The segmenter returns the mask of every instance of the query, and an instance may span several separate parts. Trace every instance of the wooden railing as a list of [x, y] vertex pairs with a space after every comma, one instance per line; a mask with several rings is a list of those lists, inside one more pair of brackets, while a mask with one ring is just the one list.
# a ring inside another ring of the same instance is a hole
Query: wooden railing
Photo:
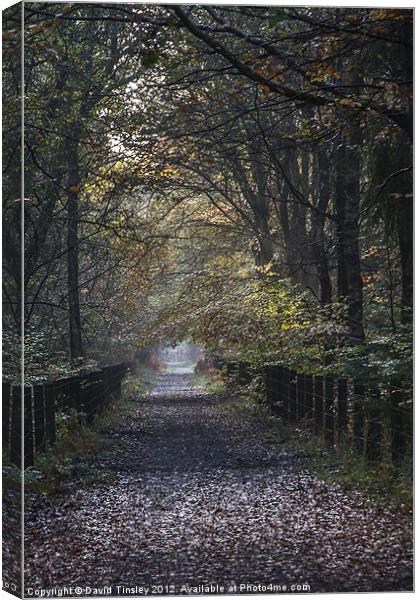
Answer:
[[225, 372], [241, 385], [249, 383], [257, 374], [262, 375], [264, 383], [264, 392], [267, 406], [271, 413], [281, 419], [284, 426], [293, 431], [305, 432], [316, 436], [328, 450], [349, 448], [364, 455], [368, 462], [375, 463], [387, 458], [396, 465], [412, 452], [413, 432], [412, 404], [403, 389], [400, 381], [383, 382], [376, 380], [363, 381], [337, 376], [325, 376], [300, 373], [289, 369], [280, 364], [267, 365], [260, 369], [252, 369], [245, 363], [232, 363], [226, 363]]
[[24, 453], [24, 468], [34, 464], [35, 451], [43, 451], [56, 443], [56, 416], [58, 411], [74, 409], [88, 425], [92, 425], [96, 414], [101, 413], [111, 401], [120, 397], [122, 380], [129, 367], [124, 363], [107, 367], [97, 371], [55, 381], [40, 384], [23, 386], [2, 381], [2, 419], [3, 449], [12, 464], [22, 467], [22, 449]]

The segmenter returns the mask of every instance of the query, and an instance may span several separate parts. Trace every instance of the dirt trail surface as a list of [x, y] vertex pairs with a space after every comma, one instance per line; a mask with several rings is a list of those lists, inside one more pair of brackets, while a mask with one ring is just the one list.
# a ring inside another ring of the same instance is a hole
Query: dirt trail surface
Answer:
[[[236, 415], [224, 407], [225, 400], [190, 386], [188, 374], [170, 373], [159, 377], [155, 390], [132, 403], [133, 411], [125, 416], [119, 426], [102, 432], [113, 441], [98, 460], [97, 469], [112, 469], [116, 474], [111, 483], [79, 486], [61, 499], [33, 501], [26, 514], [26, 588], [50, 588], [57, 586], [101, 588], [110, 584], [114, 595], [128, 594], [127, 588], [136, 588], [137, 596], [147, 592], [194, 593], [193, 586], [216, 584], [219, 592], [243, 591], [280, 591], [270, 586], [310, 586], [311, 592], [334, 591], [384, 591], [412, 589], [411, 560], [411, 525], [409, 516], [376, 508], [359, 494], [344, 494], [337, 486], [318, 480], [303, 468], [299, 458], [264, 440], [262, 423]], [[254, 589], [241, 587], [248, 584], [258, 586]]]

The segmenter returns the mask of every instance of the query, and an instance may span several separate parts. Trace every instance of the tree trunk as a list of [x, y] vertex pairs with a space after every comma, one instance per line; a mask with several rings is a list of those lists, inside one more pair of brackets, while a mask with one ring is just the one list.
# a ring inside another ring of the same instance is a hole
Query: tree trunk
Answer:
[[[348, 140], [343, 136], [340, 149], [337, 153], [338, 157], [335, 197], [335, 207], [337, 222], [337, 295], [345, 300], [348, 306], [347, 311], [348, 341], [355, 343], [362, 343], [365, 339], [363, 320], [363, 295], [359, 246], [360, 176], [360, 160], [358, 154], [358, 149], [361, 143], [361, 131], [357, 125], [351, 133]], [[363, 435], [364, 418], [363, 395], [364, 387], [363, 382], [356, 376], [354, 381], [355, 399], [353, 406], [353, 440], [355, 448], [360, 448]], [[369, 435], [374, 437], [377, 428], [376, 413], [372, 408], [369, 412]], [[373, 450], [370, 444], [369, 449], [374, 453], [376, 446]], [[364, 364], [360, 364], [361, 370]]]
[[399, 200], [397, 217], [398, 229], [398, 236], [400, 253], [401, 269], [401, 324], [411, 324], [413, 317], [413, 205], [412, 198], [403, 198]]
[[292, 282], [304, 286], [307, 282], [305, 275], [305, 254], [309, 239], [306, 228], [307, 212], [307, 207], [303, 206], [296, 195], [290, 188], [290, 185], [299, 190], [302, 185], [302, 175], [299, 171], [298, 160], [298, 155], [295, 150], [291, 150], [285, 158], [283, 168], [288, 184], [279, 187], [279, 197], [277, 201], [277, 211], [284, 238], [285, 261], [286, 265], [287, 273]]
[[325, 213], [327, 209], [330, 197], [330, 188], [329, 167], [327, 159], [324, 151], [318, 150], [316, 163], [318, 182], [318, 195], [317, 210], [313, 212], [312, 216], [313, 226], [313, 239], [314, 237], [313, 251], [317, 267], [319, 281], [320, 295], [320, 301], [322, 305], [327, 305], [331, 303], [332, 299], [332, 288], [329, 270], [328, 259], [325, 248]]
[[[402, 274], [401, 284], [402, 288], [401, 297], [401, 323], [406, 324], [411, 323], [413, 316], [413, 229], [414, 225], [413, 216], [413, 182], [412, 171], [400, 180], [401, 192], [405, 194], [399, 201], [397, 222]], [[413, 39], [413, 31], [412, 24], [402, 21], [400, 25], [401, 29], [400, 36], [407, 44], [398, 44], [399, 59], [396, 63], [402, 65], [402, 78], [407, 81], [412, 81], [414, 76], [412, 47]], [[412, 165], [412, 143], [405, 143], [402, 153], [405, 158], [406, 166]], [[413, 103], [409, 102], [409, 112], [408, 117], [412, 123], [413, 117]]]
[[256, 225], [258, 233], [258, 248], [256, 249], [255, 262], [258, 267], [264, 266], [268, 264], [272, 261], [274, 253], [272, 240], [268, 224], [268, 218], [263, 214], [255, 215]]
[[382, 417], [380, 401], [381, 399], [377, 382], [370, 386], [369, 395], [369, 410], [366, 443], [366, 458], [369, 463], [375, 463], [379, 462], [382, 456]]
[[67, 247], [68, 291], [69, 319], [70, 347], [70, 355], [71, 361], [82, 356], [82, 347], [81, 324], [79, 293], [79, 265], [78, 232], [78, 197], [80, 186], [80, 178], [78, 160], [78, 144], [77, 140], [78, 132], [77, 128], [73, 126], [71, 137], [73, 138], [68, 147], [67, 152], [68, 183], [67, 186]]
[[347, 319], [349, 339], [355, 342], [362, 342], [365, 338], [363, 322], [363, 295], [359, 246], [360, 179], [360, 161], [358, 152], [361, 142], [360, 128], [355, 126], [348, 139], [342, 139], [341, 147], [337, 153], [338, 157], [335, 199], [336, 210], [338, 247], [337, 294], [345, 299], [348, 305]]

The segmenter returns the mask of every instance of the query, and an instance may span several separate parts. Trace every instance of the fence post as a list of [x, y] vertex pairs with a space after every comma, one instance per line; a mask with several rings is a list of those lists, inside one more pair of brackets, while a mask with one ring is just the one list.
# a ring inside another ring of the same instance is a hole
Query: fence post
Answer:
[[10, 432], [11, 401], [11, 391], [12, 387], [9, 382], [2, 382], [2, 445], [6, 452], [9, 452]]
[[365, 418], [364, 407], [365, 385], [359, 380], [354, 380], [353, 387], [353, 428], [353, 448], [357, 451], [362, 451], [364, 447], [364, 430]]
[[96, 413], [100, 413], [104, 411], [107, 400], [106, 391], [106, 385], [104, 369], [100, 374], [99, 391], [99, 396], [98, 403], [96, 409]]
[[401, 380], [391, 379], [390, 396], [391, 429], [391, 443], [392, 461], [395, 465], [402, 461], [406, 448], [406, 443], [404, 432], [405, 411], [403, 406], [404, 396], [402, 390], [402, 384]]
[[266, 365], [264, 365], [262, 369], [263, 378], [265, 390], [265, 394], [267, 403], [268, 410], [271, 411], [271, 392], [270, 371], [270, 367]]
[[280, 370], [278, 365], [274, 365], [270, 368], [270, 372], [271, 402], [271, 412], [278, 417], [281, 416], [281, 410], [280, 401], [281, 389], [280, 391], [281, 379]]
[[309, 425], [313, 424], [313, 379], [312, 375], [307, 374], [304, 376], [305, 394], [305, 418], [309, 421]]
[[24, 468], [34, 465], [34, 437], [33, 420], [32, 397], [32, 387], [26, 386], [24, 388]]
[[334, 440], [335, 436], [334, 427], [334, 378], [330, 376], [326, 376], [324, 379], [325, 399], [325, 409], [324, 432], [324, 437], [325, 443], [327, 448], [332, 449], [334, 448]]
[[71, 405], [77, 412], [81, 412], [81, 394], [80, 377], [75, 377], [70, 380], [69, 384], [69, 388], [70, 401]]
[[102, 372], [99, 371], [91, 374], [92, 385], [87, 388], [84, 395], [85, 399], [85, 407], [87, 416], [86, 418], [86, 422], [89, 426], [93, 424], [95, 415], [104, 405], [104, 377]]
[[[85, 392], [85, 400], [86, 424], [89, 426], [93, 424], [94, 419], [94, 415], [96, 408], [98, 400], [99, 385], [97, 380], [93, 379], [92, 385], [87, 388]], [[97, 378], [97, 372], [93, 377]]]
[[44, 393], [45, 411], [46, 433], [46, 442], [50, 445], [54, 445], [56, 438], [55, 410], [55, 387], [54, 383], [45, 385]]
[[343, 378], [338, 378], [337, 389], [337, 421], [338, 437], [338, 441], [341, 445], [344, 441], [347, 429], [348, 404], [348, 389], [347, 380]]
[[21, 386], [13, 385], [12, 390], [11, 422], [11, 438], [10, 459], [11, 463], [21, 469], [22, 463], [21, 465], [22, 433], [22, 390]]
[[114, 395], [117, 400], [121, 399], [122, 390], [121, 392], [122, 386], [122, 380], [125, 374], [125, 368], [124, 371], [119, 374], [117, 380], [115, 384], [115, 390]]
[[287, 427], [290, 422], [290, 374], [289, 370], [283, 367], [282, 370], [282, 417], [284, 426]]
[[117, 370], [116, 372], [111, 372], [110, 375], [110, 387], [112, 391], [112, 394], [115, 399], [120, 399], [121, 395], [121, 378], [120, 374]]
[[247, 374], [247, 368], [245, 363], [243, 362], [239, 362], [238, 365], [238, 385], [244, 385], [246, 384]]
[[297, 377], [297, 414], [299, 423], [304, 420], [305, 414], [305, 376], [302, 374], [298, 374]]
[[232, 361], [231, 361], [226, 364], [226, 375], [227, 377], [231, 377], [233, 378], [237, 372], [237, 363]]
[[110, 367], [106, 367], [103, 370], [104, 382], [105, 400], [107, 406], [111, 401], [112, 393], [111, 379], [112, 373], [112, 368]]
[[[11, 463], [21, 469], [23, 457], [24, 468], [33, 465], [36, 451], [46, 449], [47, 445], [51, 446], [55, 444], [56, 438], [56, 405], [58, 397], [62, 405], [75, 408], [79, 411], [85, 406], [91, 423], [95, 413], [99, 409], [103, 411], [115, 389], [115, 394], [119, 396], [121, 388], [121, 382], [127, 370], [127, 365], [123, 364], [113, 367], [107, 367], [101, 371], [82, 377], [76, 377], [34, 386], [27, 386], [23, 387], [7, 382], [2, 382], [3, 401], [2, 408], [2, 417], [3, 447], [9, 455]], [[22, 458], [22, 446], [25, 451]]]
[[368, 421], [366, 445], [366, 458], [369, 463], [377, 463], [381, 458], [382, 425], [381, 421], [380, 398], [380, 391], [377, 383], [373, 383], [369, 389], [369, 404]]
[[272, 410], [273, 414], [277, 416], [282, 416], [282, 411], [281, 401], [282, 391], [281, 387], [282, 385], [282, 373], [280, 365], [274, 365], [272, 368], [272, 401], [273, 399]]
[[35, 450], [45, 450], [46, 433], [45, 418], [45, 408], [44, 385], [37, 385], [33, 387], [34, 401], [34, 414], [35, 436]]
[[320, 435], [323, 429], [324, 415], [324, 378], [321, 376], [315, 376], [315, 385], [314, 389], [315, 401], [315, 421], [314, 428], [315, 434]]
[[90, 409], [89, 402], [90, 389], [91, 389], [90, 385], [89, 385], [93, 374], [87, 374], [84, 379], [81, 386], [81, 411], [83, 414], [84, 422], [87, 424], [88, 413]]
[[297, 421], [297, 375], [295, 371], [289, 371], [289, 405], [290, 423], [296, 423]]

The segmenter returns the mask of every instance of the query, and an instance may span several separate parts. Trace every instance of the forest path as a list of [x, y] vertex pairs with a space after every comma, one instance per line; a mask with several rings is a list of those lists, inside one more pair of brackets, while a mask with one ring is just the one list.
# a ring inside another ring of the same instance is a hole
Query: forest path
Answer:
[[359, 494], [344, 494], [337, 486], [321, 481], [303, 469], [300, 459], [263, 439], [263, 421], [240, 416], [227, 408], [230, 401], [191, 386], [189, 374], [172, 372], [159, 376], [154, 391], [132, 401], [133, 410], [125, 415], [119, 425], [102, 431], [112, 441], [98, 460], [97, 468], [112, 469], [115, 475], [111, 483], [79, 486], [67, 495], [64, 502], [51, 501], [47, 508], [41, 502], [27, 510], [26, 587], [38, 588], [111, 585], [113, 595], [124, 595], [124, 588], [137, 586], [137, 596], [147, 587], [149, 594], [158, 591], [180, 593], [187, 591], [183, 587], [218, 583], [220, 591], [260, 591], [256, 589], [241, 589], [240, 585], [273, 586], [310, 586], [311, 592], [342, 591], [386, 591], [411, 589], [411, 529], [409, 516], [376, 508]]

